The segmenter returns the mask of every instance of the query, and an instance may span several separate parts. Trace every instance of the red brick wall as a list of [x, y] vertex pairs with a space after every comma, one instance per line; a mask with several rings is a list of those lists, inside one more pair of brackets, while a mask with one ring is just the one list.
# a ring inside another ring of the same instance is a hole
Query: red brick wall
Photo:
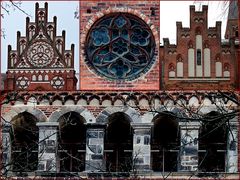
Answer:
[[[238, 65], [237, 68], [238, 66], [237, 71], [237, 82], [236, 80], [237, 84], [237, 87], [239, 91], [240, 89], [240, 48], [238, 45], [238, 52], [237, 50], [238, 55], [237, 56], [237, 61]], [[238, 0], [238, 31], [240, 34], [240, 0]]]
[[[65, 72], [61, 72], [60, 70], [54, 71], [53, 69], [52, 72], [48, 72], [49, 70], [47, 71], [47, 73], [43, 69], [44, 73], [33, 73], [29, 71], [25, 71], [19, 70], [18, 71], [14, 71], [12, 72], [8, 71], [8, 73], [5, 85], [5, 90], [11, 91], [12, 90], [21, 90], [16, 87], [16, 80], [20, 77], [27, 77], [29, 81], [29, 85], [27, 89], [29, 91], [36, 91], [34, 90], [43, 91], [51, 91], [55, 90], [50, 83], [50, 81], [53, 77], [61, 75], [60, 76], [65, 80], [64, 85], [60, 90], [59, 88], [60, 91], [75, 90], [76, 88], [76, 80], [74, 71], [70, 70], [68, 73], [66, 70], [61, 70]], [[44, 77], [46, 73], [48, 76], [49, 80], [44, 82], [42, 81], [37, 81], [33, 82], [32, 79], [32, 75], [34, 75], [34, 74], [37, 76], [41, 74]]]
[[[81, 31], [80, 40], [81, 47], [80, 58], [80, 90], [159, 90], [160, 86], [159, 79], [159, 41], [160, 14], [159, 16], [159, 0], [151, 1], [125, 1], [127, 0], [119, 1], [104, 1], [106, 0], [99, 1], [94, 0], [90, 1], [80, 1], [80, 33]], [[139, 17], [145, 21], [150, 27], [154, 36], [156, 45], [155, 53], [156, 55], [155, 62], [152, 66], [150, 70], [143, 76], [134, 80], [130, 81], [124, 81], [118, 82], [106, 79], [97, 75], [92, 71], [88, 68], [85, 62], [85, 57], [84, 45], [87, 33], [93, 23], [100, 18], [106, 14], [112, 13], [110, 12], [127, 12], [135, 15]], [[155, 10], [155, 16], [151, 16], [151, 10], [153, 7]], [[91, 13], [86, 12], [90, 9]]]

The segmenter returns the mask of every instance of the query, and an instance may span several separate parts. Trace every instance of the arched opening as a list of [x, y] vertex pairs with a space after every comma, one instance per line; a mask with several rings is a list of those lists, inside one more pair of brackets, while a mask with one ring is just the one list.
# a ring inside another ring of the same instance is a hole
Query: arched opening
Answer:
[[152, 169], [154, 171], [168, 172], [177, 171], [178, 161], [178, 155], [180, 142], [179, 135], [179, 130], [178, 123], [176, 119], [171, 112], [164, 112], [164, 113], [158, 114], [153, 120], [154, 125], [152, 129], [152, 141], [151, 145]]
[[227, 142], [227, 132], [226, 119], [225, 119], [217, 112], [212, 111], [205, 116], [205, 121], [204, 121], [200, 130], [199, 139], [199, 170], [205, 172], [224, 172], [225, 170], [225, 161]]
[[130, 118], [125, 114], [121, 112], [117, 112], [109, 116], [108, 121], [109, 122], [107, 126], [105, 138], [105, 152], [106, 166], [106, 170], [110, 172], [130, 172], [132, 168], [132, 161], [133, 139], [133, 133], [132, 128], [130, 124]]
[[235, 37], [238, 38], [239, 36], [238, 30], [236, 30], [235, 33]]
[[77, 172], [84, 171], [85, 169], [85, 160], [86, 138], [86, 128], [84, 123], [85, 121], [83, 117], [77, 113], [75, 112], [68, 112], [59, 118], [59, 133], [58, 140], [59, 144], [58, 149], [58, 155], [60, 163], [60, 171], [63, 172]]
[[13, 118], [11, 122], [12, 124], [11, 139], [11, 143], [12, 149], [11, 156], [12, 170], [13, 172], [17, 172], [19, 176], [23, 176], [27, 175], [26, 172], [31, 172], [37, 170], [38, 160], [38, 139], [39, 135], [38, 128], [36, 125], [37, 121], [38, 121], [36, 117], [31, 114], [27, 112], [22, 112]]

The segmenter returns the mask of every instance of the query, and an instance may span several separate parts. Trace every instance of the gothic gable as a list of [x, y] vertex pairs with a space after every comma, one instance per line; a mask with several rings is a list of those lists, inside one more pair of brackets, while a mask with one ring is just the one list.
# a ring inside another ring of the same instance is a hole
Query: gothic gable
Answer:
[[45, 68], [47, 69], [52, 68], [73, 68], [73, 48], [70, 50], [65, 50], [65, 31], [63, 31], [61, 36], [56, 36], [56, 23], [57, 19], [55, 16], [53, 22], [47, 22], [47, 5], [45, 5], [45, 8], [39, 8], [37, 3], [36, 5], [36, 13], [35, 22], [30, 22], [29, 18], [27, 18], [26, 23], [26, 37], [22, 36], [19, 31], [17, 34], [17, 49], [16, 51], [9, 49], [9, 60], [8, 58], [9, 63], [8, 68], [11, 69], [17, 69], [32, 68], [30, 69]]
[[[57, 23], [57, 19], [56, 15], [53, 19], [53, 23], [48, 21], [48, 5], [46, 2], [44, 8], [40, 8], [38, 3], [36, 3], [35, 20], [34, 22], [30, 22], [30, 18], [28, 16], [26, 19], [26, 36], [22, 36], [18, 30], [17, 35], [17, 46], [15, 51], [9, 44], [8, 51], [8, 82], [7, 89], [36, 90], [57, 90], [76, 89], [76, 80], [74, 68], [74, 46], [72, 43], [70, 51], [65, 49], [65, 31], [62, 31], [62, 34], [58, 36], [56, 35], [57, 29], [56, 25]], [[67, 81], [71, 83], [69, 84]]]

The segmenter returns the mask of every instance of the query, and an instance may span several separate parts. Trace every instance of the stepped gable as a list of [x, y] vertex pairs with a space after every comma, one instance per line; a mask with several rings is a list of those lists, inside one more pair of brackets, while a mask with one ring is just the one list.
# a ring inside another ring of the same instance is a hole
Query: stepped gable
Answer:
[[55, 16], [52, 21], [48, 22], [48, 5], [46, 2], [44, 8], [40, 8], [38, 3], [36, 3], [35, 16], [35, 21], [31, 23], [29, 17], [26, 18], [26, 36], [22, 36], [18, 30], [17, 35], [17, 45], [16, 50], [12, 49], [11, 45], [8, 46], [8, 64], [7, 77], [5, 85], [5, 90], [26, 90], [30, 91], [35, 90], [76, 90], [76, 80], [74, 66], [74, 44], [72, 44], [70, 50], [65, 49], [65, 40], [66, 32], [63, 30], [61, 35], [57, 35], [57, 17]]

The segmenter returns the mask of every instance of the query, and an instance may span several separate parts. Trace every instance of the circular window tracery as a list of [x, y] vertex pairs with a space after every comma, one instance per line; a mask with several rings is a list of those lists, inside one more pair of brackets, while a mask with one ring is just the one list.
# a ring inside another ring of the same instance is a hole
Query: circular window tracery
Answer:
[[113, 80], [132, 80], [137, 78], [149, 70], [154, 61], [155, 43], [151, 30], [147, 24], [137, 16], [126, 13], [113, 13], [103, 17], [96, 22], [89, 31], [87, 38], [86, 45], [86, 63], [98, 74]]
[[30, 46], [28, 53], [28, 59], [30, 63], [34, 66], [39, 67], [45, 67], [51, 63], [53, 58], [53, 50], [51, 46], [48, 43], [44, 42], [36, 42]]
[[56, 76], [51, 80], [51, 84], [54, 89], [59, 89], [63, 88], [63, 87], [65, 83], [63, 78], [58, 76]]
[[18, 77], [16, 81], [16, 86], [20, 89], [27, 89], [27, 87], [28, 87], [30, 83], [28, 78], [23, 76], [19, 77]]

